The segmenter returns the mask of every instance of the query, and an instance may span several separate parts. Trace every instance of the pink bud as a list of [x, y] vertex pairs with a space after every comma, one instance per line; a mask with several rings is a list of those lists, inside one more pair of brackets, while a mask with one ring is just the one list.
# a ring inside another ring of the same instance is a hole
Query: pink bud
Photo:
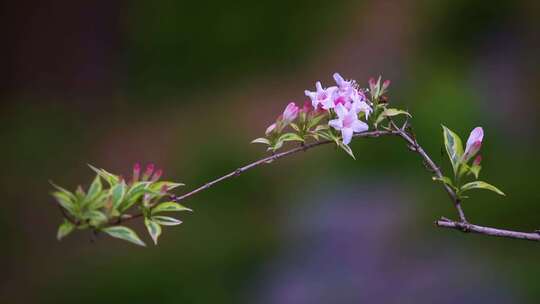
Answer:
[[310, 101], [305, 101], [303, 106], [301, 110], [301, 112], [308, 114], [309, 113], [313, 111], [314, 109], [312, 105], [312, 102]]
[[151, 164], [148, 164], [144, 173], [142, 177], [142, 180], [145, 181], [149, 179], [153, 172], [155, 167], [153, 163], [149, 163]]
[[287, 124], [291, 122], [296, 119], [297, 116], [299, 111], [299, 107], [293, 102], [290, 102], [285, 109], [283, 113], [283, 121]]
[[480, 150], [482, 143], [481, 141], [477, 141], [468, 146], [463, 156], [465, 162], [469, 161], [476, 153]]
[[137, 182], [140, 176], [141, 168], [140, 163], [135, 163], [133, 167], [133, 175], [132, 179], [133, 183]]
[[478, 155], [474, 160], [472, 164], [474, 165], [472, 166], [479, 166], [482, 160], [482, 156], [480, 155]]
[[265, 134], [268, 135], [273, 132], [276, 128], [276, 123], [271, 124], [267, 129], [266, 128]]
[[467, 141], [465, 152], [463, 157], [465, 161], [467, 161], [477, 153], [480, 149], [482, 144], [484, 133], [483, 134], [483, 129], [480, 127], [475, 127], [477, 128], [473, 129]]
[[160, 170], [157, 170], [154, 174], [151, 179], [152, 182], [156, 182], [160, 178], [163, 173], [162, 169], [158, 169]]
[[391, 82], [390, 80], [385, 80], [383, 83], [382, 91], [383, 89], [383, 91], [385, 90], [390, 86]]

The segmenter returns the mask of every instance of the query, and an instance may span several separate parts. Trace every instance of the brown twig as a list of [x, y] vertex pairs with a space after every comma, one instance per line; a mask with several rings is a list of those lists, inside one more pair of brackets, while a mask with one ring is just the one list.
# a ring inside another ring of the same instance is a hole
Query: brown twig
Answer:
[[[239, 168], [227, 174], [205, 184], [181, 196], [172, 196], [172, 200], [179, 202], [184, 200], [194, 195], [230, 178], [238, 176], [243, 173], [258, 166], [271, 163], [274, 161], [296, 153], [306, 151], [315, 147], [332, 143], [335, 141], [327, 140], [324, 141], [320, 141], [308, 144], [282, 152], [273, 154], [270, 156], [263, 158]], [[363, 138], [369, 137], [372, 138], [391, 135], [398, 135], [398, 132], [392, 131], [384, 131], [372, 131], [355, 134], [354, 137]], [[109, 224], [111, 225], [119, 224], [142, 216], [142, 213], [136, 213], [138, 214], [128, 215], [122, 218], [117, 218]]]

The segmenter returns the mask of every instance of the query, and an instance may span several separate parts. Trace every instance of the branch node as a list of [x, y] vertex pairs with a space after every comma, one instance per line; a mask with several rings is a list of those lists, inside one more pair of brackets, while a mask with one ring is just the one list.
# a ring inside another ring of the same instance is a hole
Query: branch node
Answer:
[[460, 228], [462, 232], [467, 233], [471, 231], [471, 225], [467, 222], [461, 222], [457, 223]]

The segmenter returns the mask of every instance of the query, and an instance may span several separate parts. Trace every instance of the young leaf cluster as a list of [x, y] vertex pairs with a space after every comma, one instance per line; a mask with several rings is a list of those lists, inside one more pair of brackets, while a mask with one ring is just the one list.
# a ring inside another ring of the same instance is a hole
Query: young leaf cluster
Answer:
[[182, 222], [178, 219], [163, 215], [162, 213], [180, 211], [191, 211], [191, 209], [169, 200], [171, 195], [167, 192], [184, 184], [160, 180], [162, 170], [154, 171], [153, 164], [147, 167], [145, 172], [141, 175], [140, 165], [136, 164], [133, 171], [133, 177], [128, 181], [118, 175], [113, 174], [105, 170], [90, 166], [96, 175], [93, 181], [86, 191], [80, 185], [74, 193], [52, 183], [56, 190], [52, 194], [62, 211], [64, 218], [58, 229], [57, 238], [60, 240], [75, 230], [89, 229], [96, 233], [102, 232], [106, 234], [138, 245], [145, 246], [145, 244], [131, 228], [119, 224], [133, 216], [127, 213], [133, 209], [137, 209], [144, 216], [146, 227], [151, 237], [156, 245], [161, 232], [161, 225], [177, 225]]
[[481, 163], [482, 157], [478, 153], [482, 144], [483, 138], [483, 130], [480, 126], [476, 128], [471, 132], [464, 151], [461, 138], [454, 132], [447, 127], [442, 125], [445, 150], [451, 163], [453, 175], [452, 177], [444, 176], [440, 178], [433, 178], [447, 185], [453, 189], [460, 200], [468, 198], [465, 193], [474, 189], [482, 189], [491, 191], [504, 196], [505, 194], [498, 188], [484, 181], [479, 180], [480, 171], [482, 170]]

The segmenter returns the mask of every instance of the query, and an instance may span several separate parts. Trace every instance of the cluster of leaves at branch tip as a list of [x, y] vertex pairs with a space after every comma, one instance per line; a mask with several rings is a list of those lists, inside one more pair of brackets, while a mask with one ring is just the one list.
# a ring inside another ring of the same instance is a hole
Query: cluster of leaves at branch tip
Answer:
[[52, 183], [57, 190], [51, 194], [56, 199], [64, 214], [64, 222], [58, 227], [57, 238], [60, 240], [75, 230], [91, 229], [95, 232], [102, 232], [109, 235], [138, 245], [145, 246], [145, 244], [133, 229], [118, 224], [133, 216], [127, 213], [133, 209], [137, 209], [144, 217], [144, 222], [150, 236], [156, 245], [162, 232], [162, 226], [178, 225], [183, 222], [175, 218], [161, 215], [166, 212], [191, 211], [190, 209], [170, 200], [171, 195], [169, 191], [184, 184], [167, 181], [161, 181], [162, 170], [156, 170], [153, 164], [148, 165], [143, 173], [139, 164], [135, 164], [133, 168], [133, 176], [127, 181], [121, 176], [113, 174], [103, 169], [99, 169], [89, 165], [96, 175], [86, 193], [80, 185], [74, 193]]
[[[480, 174], [482, 157], [479, 153], [483, 141], [484, 133], [482, 127], [477, 127], [472, 130], [467, 141], [466, 146], [464, 151], [461, 138], [454, 132], [442, 124], [445, 149], [453, 169], [453, 179], [447, 176], [437, 177], [433, 177], [433, 179], [442, 182], [454, 190], [459, 199], [469, 198], [463, 194], [474, 189], [483, 189], [492, 191], [500, 195], [506, 195], [496, 187], [484, 181], [478, 180]], [[467, 178], [472, 181], [463, 183]]]
[[[406, 111], [388, 107], [388, 88], [390, 84], [389, 80], [382, 81], [381, 76], [376, 80], [372, 77], [368, 82], [370, 88], [360, 88], [355, 80], [345, 80], [339, 73], [335, 73], [333, 77], [336, 85], [324, 88], [319, 80], [314, 91], [305, 90], [305, 95], [310, 98], [300, 107], [294, 102], [290, 102], [282, 113], [266, 130], [265, 137], [255, 139], [251, 142], [268, 145], [267, 150], [274, 152], [283, 147], [285, 142], [298, 142], [303, 146], [309, 141], [317, 142], [323, 140], [335, 141], [336, 146], [342, 149], [354, 159], [354, 154], [349, 144], [355, 133], [361, 133], [370, 130], [378, 130], [384, 122], [389, 122], [389, 118], [400, 115], [412, 116]], [[383, 129], [389, 129], [389, 127], [383, 127]]]

